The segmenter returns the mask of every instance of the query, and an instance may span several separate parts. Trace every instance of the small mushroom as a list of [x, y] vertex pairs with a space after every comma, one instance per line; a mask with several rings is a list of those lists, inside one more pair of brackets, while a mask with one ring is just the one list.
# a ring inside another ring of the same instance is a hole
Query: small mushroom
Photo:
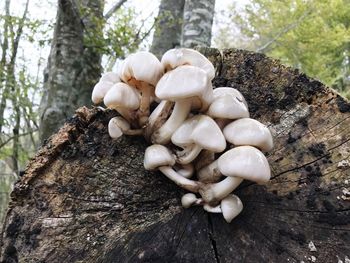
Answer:
[[222, 213], [224, 218], [226, 222], [230, 223], [243, 209], [243, 205], [239, 197], [235, 195], [231, 194], [233, 195], [229, 195], [222, 200], [220, 204], [220, 205], [213, 207], [207, 204], [204, 204], [203, 207], [207, 212], [216, 213]]
[[236, 119], [249, 117], [249, 112], [247, 104], [242, 94], [237, 90], [233, 88], [225, 87], [222, 87], [214, 89], [213, 94], [214, 98], [206, 114], [213, 118], [226, 119]]
[[138, 109], [140, 105], [140, 95], [136, 89], [124, 83], [117, 83], [112, 86], [106, 94], [104, 98], [104, 104], [109, 108], [117, 110], [125, 119], [131, 123], [135, 120], [135, 115], [134, 111]]
[[182, 206], [185, 208], [188, 208], [194, 205], [200, 205], [204, 202], [203, 201], [201, 198], [197, 198], [195, 194], [191, 193], [186, 193], [188, 194], [183, 195], [181, 199]]
[[190, 65], [198, 67], [204, 70], [207, 74], [209, 81], [213, 79], [215, 75], [215, 70], [213, 64], [203, 55], [199, 52], [195, 50], [186, 48], [178, 48], [176, 49], [171, 49], [166, 52], [162, 57], [161, 62], [167, 72], [168, 71], [174, 69], [179, 66], [186, 65]]
[[205, 115], [195, 115], [184, 122], [173, 134], [171, 138], [172, 143], [184, 149], [176, 152], [177, 158], [177, 162], [183, 164], [187, 164], [193, 161], [198, 155], [202, 149], [206, 149], [212, 152], [221, 152], [225, 150], [226, 146], [226, 141], [220, 129], [217, 125], [214, 120], [209, 117]]
[[108, 126], [108, 131], [111, 138], [116, 139], [123, 135], [123, 134], [135, 136], [133, 135], [142, 135], [142, 129], [131, 129], [130, 125], [126, 120], [119, 116], [120, 117], [115, 117], [110, 120]]
[[175, 171], [172, 167], [175, 163], [175, 158], [165, 146], [157, 144], [155, 144], [148, 147], [145, 152], [144, 162], [144, 166], [146, 170], [154, 170], [158, 169], [166, 176], [171, 180], [181, 187], [191, 192], [197, 192], [201, 184], [199, 182], [188, 179], [184, 177], [180, 174]]
[[107, 72], [101, 77], [99, 81], [95, 86], [92, 92], [92, 99], [93, 103], [97, 104], [103, 101], [103, 99], [105, 95], [112, 86], [116, 83], [120, 82], [120, 80], [117, 74], [113, 72]]
[[218, 158], [217, 166], [221, 174], [228, 176], [223, 180], [214, 184], [204, 184], [199, 191], [205, 202], [211, 204], [215, 204], [227, 196], [235, 189], [236, 189], [243, 179], [253, 181], [260, 184], [265, 183], [270, 179], [271, 174], [268, 162], [264, 154], [257, 149], [251, 146], [239, 146], [227, 151]]
[[152, 136], [151, 141], [155, 143], [165, 144], [169, 142], [172, 135], [176, 130], [188, 116], [192, 107], [195, 107], [201, 111], [206, 109], [212, 100], [212, 89], [211, 82], [209, 81], [205, 71], [197, 67], [185, 65], [187, 66], [180, 66], [173, 70], [166, 73], [159, 81], [156, 87], [155, 93], [158, 98], [175, 102], [174, 108], [172, 113], [168, 119]]
[[270, 151], [273, 147], [273, 141], [272, 136], [268, 128], [263, 124], [256, 120], [248, 118], [243, 118], [232, 122], [223, 129], [223, 133], [227, 141], [231, 143], [236, 146], [245, 145], [250, 145], [256, 147], [265, 152]]
[[139, 120], [141, 125], [146, 124], [150, 112], [149, 108], [150, 108], [151, 97], [154, 93], [154, 88], [161, 77], [164, 71], [163, 67], [157, 57], [149, 52], [142, 51], [132, 54], [125, 59], [120, 69], [120, 78], [126, 83], [137, 88], [141, 93], [141, 99], [139, 111]]

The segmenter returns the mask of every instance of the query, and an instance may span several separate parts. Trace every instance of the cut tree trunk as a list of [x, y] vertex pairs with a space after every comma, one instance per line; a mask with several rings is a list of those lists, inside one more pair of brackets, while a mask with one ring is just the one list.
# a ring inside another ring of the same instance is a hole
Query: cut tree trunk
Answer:
[[226, 50], [221, 53], [214, 49], [201, 49], [213, 61], [217, 69], [214, 85], [234, 87], [242, 92], [250, 107], [251, 117], [268, 125], [274, 134], [275, 148], [268, 156], [272, 171], [272, 180], [264, 186], [246, 182], [235, 192], [242, 200], [245, 210], [230, 224], [226, 223], [221, 215], [205, 213], [200, 206], [184, 210], [179, 203], [184, 192], [159, 173], [146, 171], [143, 167], [143, 155], [147, 145], [144, 139], [125, 136], [113, 142], [107, 131], [107, 123], [117, 112], [107, 110], [80, 108], [72, 118], [54, 135], [48, 140], [29, 164], [22, 179], [15, 185], [4, 225], [0, 259], [5, 262], [271, 262], [348, 262], [350, 257], [350, 200], [346, 191], [350, 189], [350, 104], [335, 92], [317, 81], [262, 55], [239, 50]]

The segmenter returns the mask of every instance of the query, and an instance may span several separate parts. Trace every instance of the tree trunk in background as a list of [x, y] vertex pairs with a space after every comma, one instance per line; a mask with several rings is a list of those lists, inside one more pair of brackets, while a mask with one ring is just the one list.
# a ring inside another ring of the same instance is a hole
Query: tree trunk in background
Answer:
[[244, 205], [243, 211], [231, 224], [227, 224], [221, 215], [205, 213], [201, 207], [186, 209], [181, 208], [180, 199], [183, 191], [160, 173], [147, 171], [143, 168], [143, 158], [146, 142], [142, 138], [125, 136], [115, 141], [108, 136], [107, 125], [111, 117], [116, 116], [116, 111], [80, 108], [73, 118], [41, 148], [29, 165], [11, 195], [12, 199], [5, 221], [0, 252], [0, 261], [5, 262], [122, 262], [209, 262], [288, 262], [292, 263], [309, 262], [325, 263], [334, 262], [348, 262], [350, 253], [350, 180], [350, 104], [333, 91], [316, 81], [261, 54], [237, 50], [201, 49], [216, 66], [217, 73], [213, 83], [215, 87], [221, 86], [234, 87], [241, 91], [247, 100], [252, 118], [256, 119], [269, 126], [274, 136], [275, 148], [267, 156], [271, 166], [272, 178], [266, 185], [258, 185], [246, 181], [234, 192], [241, 198]]
[[92, 41], [102, 36], [102, 30], [103, 2], [102, 0], [95, 1], [87, 0], [72, 1], [68, 0], [58, 0], [58, 9], [52, 44], [47, 67], [44, 78], [44, 94], [41, 104], [41, 118], [40, 133], [41, 139], [46, 139], [59, 127], [63, 124], [66, 118], [72, 115], [77, 106], [90, 105], [92, 88], [100, 76], [101, 70], [100, 62], [102, 57], [98, 51], [99, 46]]
[[215, 12], [215, 0], [186, 0], [184, 8], [183, 22], [182, 37], [182, 46], [186, 47], [205, 46], [211, 46], [211, 34], [214, 14]]
[[161, 0], [159, 8], [159, 11], [156, 23], [155, 31], [153, 37], [152, 45], [149, 51], [155, 54], [159, 59], [168, 50], [180, 46], [181, 42], [182, 23], [185, 0]]

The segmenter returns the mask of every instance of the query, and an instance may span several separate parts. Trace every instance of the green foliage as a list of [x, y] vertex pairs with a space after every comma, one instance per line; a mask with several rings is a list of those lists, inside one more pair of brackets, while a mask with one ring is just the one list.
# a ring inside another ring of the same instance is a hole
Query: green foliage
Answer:
[[216, 44], [222, 47], [234, 46], [266, 53], [268, 55], [279, 59], [283, 62], [298, 68], [308, 74], [337, 89], [345, 95], [349, 94], [350, 84], [349, 58], [350, 50], [350, 0], [285, 0], [281, 1], [265, 0], [253, 0], [241, 10], [232, 5], [231, 9], [232, 13], [229, 21], [234, 24], [239, 33], [238, 41], [227, 36], [233, 33], [227, 25], [219, 33]]

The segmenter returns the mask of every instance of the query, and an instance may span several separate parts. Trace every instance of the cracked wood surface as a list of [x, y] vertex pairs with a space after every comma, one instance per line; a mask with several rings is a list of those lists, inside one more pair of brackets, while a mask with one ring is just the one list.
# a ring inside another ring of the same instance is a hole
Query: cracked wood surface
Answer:
[[[272, 180], [265, 186], [245, 182], [236, 192], [244, 203], [244, 211], [230, 224], [225, 223], [221, 215], [208, 214], [198, 207], [185, 210], [180, 207], [180, 198], [183, 192], [159, 173], [146, 172], [143, 167], [143, 154], [147, 145], [142, 138], [127, 137], [114, 141], [109, 138], [106, 125], [115, 112], [95, 109], [80, 108], [75, 116], [67, 122], [61, 130], [48, 140], [29, 164], [24, 175], [15, 187], [4, 226], [0, 256], [2, 262], [265, 262], [309, 262], [316, 258], [316, 262], [346, 262], [350, 257], [350, 202], [345, 190], [350, 188], [350, 104], [337, 94], [320, 83], [263, 55], [237, 50], [226, 50], [221, 53], [214, 49], [201, 49], [213, 61], [217, 69], [214, 85], [234, 87], [241, 91], [248, 101], [252, 117], [268, 125], [274, 134], [275, 148], [268, 156], [272, 171]], [[310, 249], [312, 243], [317, 250]]]

